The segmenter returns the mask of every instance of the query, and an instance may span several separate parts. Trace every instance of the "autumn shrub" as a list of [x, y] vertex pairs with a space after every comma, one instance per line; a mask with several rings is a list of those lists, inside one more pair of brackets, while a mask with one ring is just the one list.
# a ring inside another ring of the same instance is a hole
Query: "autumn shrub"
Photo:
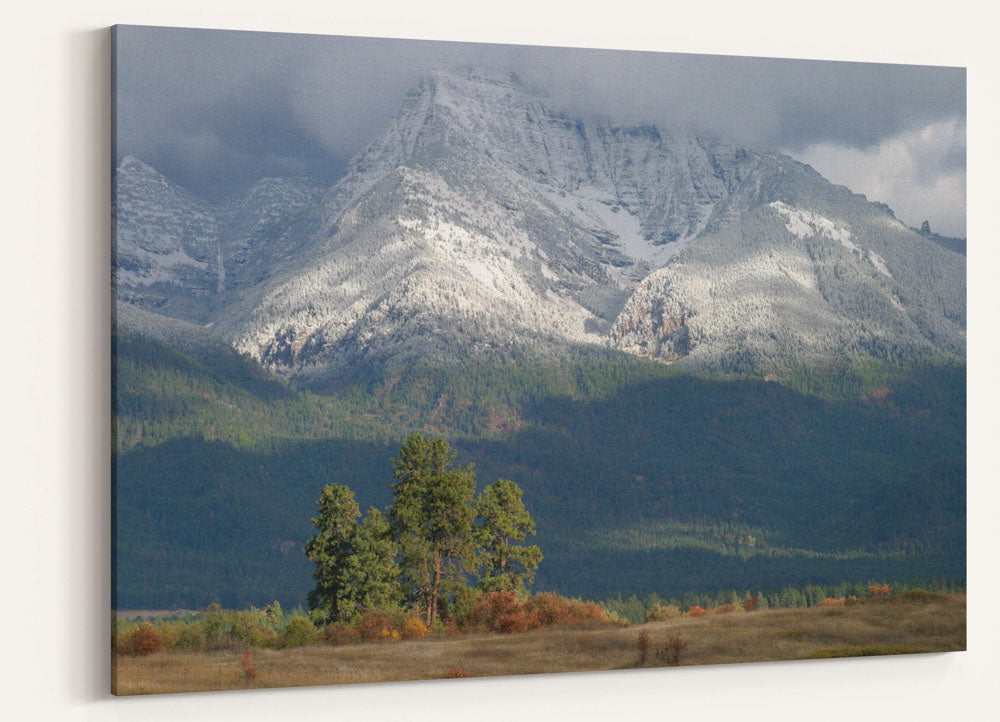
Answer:
[[148, 621], [140, 624], [117, 636], [117, 651], [127, 656], [144, 656], [156, 653], [164, 647], [164, 635], [153, 625]]
[[855, 606], [861, 603], [858, 597], [853, 595], [851, 595], [845, 598], [845, 606]]
[[197, 622], [190, 622], [182, 625], [179, 631], [175, 644], [177, 649], [202, 649], [205, 645], [205, 639], [201, 625]]
[[552, 593], [544, 593], [536, 596], [522, 605], [525, 614], [530, 623], [529, 627], [534, 628], [558, 624], [566, 624], [571, 622], [571, 608], [569, 600]]
[[604, 610], [594, 603], [568, 599], [555, 594], [543, 593], [532, 598], [525, 602], [524, 607], [528, 615], [531, 627], [576, 624], [587, 622], [610, 623], [610, 619]]
[[689, 617], [698, 617], [706, 615], [707, 612], [706, 609], [699, 605], [695, 605], [690, 607], [687, 613]]
[[657, 659], [663, 663], [673, 666], [679, 665], [681, 654], [687, 649], [689, 645], [688, 641], [677, 635], [671, 635], [667, 640], [664, 646], [657, 651]]
[[523, 608], [501, 615], [496, 620], [494, 631], [502, 633], [522, 633], [538, 626], [534, 619], [529, 616]]
[[256, 610], [240, 611], [234, 613], [230, 616], [227, 634], [235, 641], [256, 647], [273, 646], [277, 640], [277, 635], [267, 626], [267, 619], [263, 612]]
[[846, 600], [845, 598], [827, 597], [820, 602], [818, 606], [825, 607], [837, 606], [841, 606], [845, 604]]
[[727, 614], [737, 612], [744, 612], [745, 610], [741, 604], [731, 603], [712, 608], [709, 613], [718, 615], [719, 614]]
[[165, 649], [177, 649], [190, 650], [203, 649], [205, 645], [201, 622], [192, 620], [166, 622], [158, 627], [163, 636]]
[[355, 628], [362, 642], [378, 641], [389, 639], [393, 631], [399, 632], [400, 621], [395, 614], [383, 609], [370, 609], [362, 613], [355, 624]]
[[340, 645], [349, 644], [358, 641], [359, 635], [357, 631], [346, 624], [335, 622], [324, 627], [320, 633], [320, 638], [322, 641], [332, 645]]
[[240, 658], [240, 662], [248, 682], [251, 682], [257, 678], [257, 670], [253, 663], [253, 654], [251, 650], [247, 650]]
[[420, 619], [416, 617], [410, 617], [405, 623], [402, 632], [402, 636], [407, 639], [414, 639], [426, 637], [428, 629], [425, 623]]
[[[506, 627], [519, 626], [515, 619], [519, 616], [525, 616], [524, 606], [517, 602], [514, 593], [507, 591], [497, 591], [482, 595], [476, 603], [463, 618], [459, 619], [459, 626], [471, 630], [500, 632], [502, 619]], [[525, 628], [527, 628], [527, 621], [525, 617]]]
[[176, 649], [181, 628], [185, 624], [182, 622], [166, 622], [158, 626], [158, 629], [163, 638], [164, 642], [163, 649]]
[[647, 664], [648, 654], [651, 644], [651, 637], [648, 631], [644, 630], [637, 637], [636, 645], [639, 652], [638, 666], [644, 666]]
[[579, 624], [589, 622], [608, 624], [612, 622], [608, 614], [595, 603], [568, 599], [549, 593], [540, 594], [522, 603], [509, 591], [497, 591], [484, 594], [468, 613], [458, 622], [463, 630], [489, 631], [505, 633], [522, 632], [545, 626]]
[[613, 610], [606, 609], [602, 607], [602, 610], [605, 614], [608, 620], [608, 623], [619, 626], [629, 626], [630, 622], [629, 620]]
[[305, 617], [296, 616], [291, 618], [285, 627], [283, 628], [278, 636], [278, 645], [282, 648], [293, 648], [315, 643], [318, 638], [318, 631], [311, 621]]
[[891, 587], [887, 584], [873, 584], [868, 587], [869, 597], [872, 598], [879, 598], [891, 596]]
[[227, 631], [227, 617], [226, 613], [219, 604], [210, 604], [202, 615], [201, 623], [202, 634], [206, 646], [211, 649], [219, 648], [222, 644]]

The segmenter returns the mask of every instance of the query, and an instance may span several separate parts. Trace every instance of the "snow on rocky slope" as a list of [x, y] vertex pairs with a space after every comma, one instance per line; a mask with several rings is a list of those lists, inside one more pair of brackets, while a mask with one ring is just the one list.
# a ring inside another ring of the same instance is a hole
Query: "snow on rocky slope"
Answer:
[[345, 178], [324, 193], [302, 181], [266, 180], [224, 209], [211, 209], [130, 158], [117, 173], [119, 298], [169, 315], [209, 324], [231, 344], [279, 373], [316, 380], [356, 365], [420, 358], [534, 358], [560, 356], [572, 348], [599, 346], [694, 365], [753, 368], [777, 358], [811, 357], [845, 349], [886, 355], [897, 349], [964, 352], [964, 260], [905, 228], [883, 207], [829, 183], [807, 166], [772, 151], [754, 150], [693, 133], [648, 126], [621, 128], [577, 121], [553, 112], [509, 73], [474, 69], [435, 73], [411, 91], [393, 122], [351, 163]]
[[113, 274], [118, 299], [164, 315], [203, 323], [209, 320], [213, 309], [219, 305], [218, 297], [230, 288], [258, 282], [269, 275], [284, 255], [291, 255], [294, 249], [284, 248], [278, 241], [302, 209], [315, 203], [323, 191], [306, 179], [262, 179], [240, 198], [218, 206], [200, 200], [140, 160], [128, 155], [116, 171], [113, 186], [114, 249]]
[[413, 90], [389, 128], [352, 162], [348, 174], [309, 212], [312, 241], [297, 267], [245, 293], [219, 313], [218, 327], [236, 346], [270, 366], [310, 377], [363, 360], [474, 354], [547, 356], [578, 345], [607, 345], [609, 327], [640, 280], [665, 263], [688, 242], [729, 219], [743, 182], [775, 154], [760, 153], [693, 135], [647, 127], [622, 129], [573, 121], [548, 110], [543, 99], [525, 91], [511, 74], [474, 70], [436, 73]]
[[631, 353], [718, 371], [779, 370], [793, 363], [824, 364], [846, 355], [896, 358], [944, 354], [965, 355], [965, 258], [925, 240], [879, 208], [830, 185], [801, 177], [796, 184], [797, 205], [776, 200], [760, 206], [719, 232], [700, 239], [642, 282], [616, 321], [611, 335], [615, 348]]

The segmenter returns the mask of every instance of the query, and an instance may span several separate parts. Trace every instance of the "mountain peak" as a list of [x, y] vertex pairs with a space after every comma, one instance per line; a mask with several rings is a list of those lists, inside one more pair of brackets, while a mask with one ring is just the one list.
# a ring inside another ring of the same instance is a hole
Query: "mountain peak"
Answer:
[[157, 177], [163, 177], [161, 173], [151, 166], [138, 158], [130, 154], [123, 157], [117, 169], [117, 172], [123, 172], [135, 174], [149, 175]]

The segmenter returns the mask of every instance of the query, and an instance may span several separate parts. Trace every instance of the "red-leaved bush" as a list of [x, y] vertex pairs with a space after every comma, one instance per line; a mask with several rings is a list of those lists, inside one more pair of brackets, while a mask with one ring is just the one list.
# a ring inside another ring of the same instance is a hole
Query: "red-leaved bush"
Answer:
[[396, 631], [395, 619], [388, 612], [381, 610], [369, 610], [362, 614], [356, 624], [356, 629], [361, 641], [366, 642], [389, 639], [392, 631]]
[[703, 616], [708, 612], [701, 605], [695, 605], [690, 607], [688, 611], [688, 615], [692, 617], [698, 617]]
[[518, 603], [513, 593], [508, 591], [498, 591], [482, 595], [473, 607], [460, 621], [460, 626], [466, 629], [497, 632], [520, 629], [525, 632], [528, 627], [525, 611], [522, 604]]
[[252, 650], [247, 650], [240, 658], [240, 662], [247, 680], [251, 682], [257, 678], [257, 670], [253, 663], [253, 655]]
[[578, 624], [587, 622], [606, 623], [612, 622], [605, 612], [594, 603], [571, 600], [552, 594], [540, 594], [524, 603], [518, 602], [514, 594], [508, 591], [498, 591], [483, 595], [472, 608], [459, 622], [463, 629], [507, 633], [522, 632], [546, 626]]
[[356, 631], [346, 624], [335, 622], [324, 627], [320, 634], [320, 638], [325, 642], [332, 645], [342, 645], [352, 643], [358, 640], [359, 635]]
[[611, 623], [605, 611], [592, 602], [583, 602], [567, 599], [554, 594], [542, 593], [527, 601], [524, 606], [533, 620], [535, 626], [578, 624], [586, 622]]

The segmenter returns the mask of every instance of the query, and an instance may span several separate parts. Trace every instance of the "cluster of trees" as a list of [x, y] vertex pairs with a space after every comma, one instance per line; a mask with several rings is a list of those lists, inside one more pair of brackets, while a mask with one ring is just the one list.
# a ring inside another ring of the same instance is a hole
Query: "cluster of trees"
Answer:
[[900, 594], [913, 590], [944, 593], [965, 593], [966, 587], [964, 578], [939, 577], [931, 578], [854, 581], [843, 581], [831, 584], [809, 584], [799, 587], [791, 586], [765, 591], [727, 589], [712, 593], [687, 593], [675, 596], [658, 595], [654, 593], [643, 596], [632, 595], [625, 597], [618, 595], [596, 601], [601, 608], [632, 623], [640, 623], [656, 616], [650, 612], [658, 608], [675, 609], [679, 615], [697, 607], [707, 610], [730, 607], [760, 610], [779, 608], [801, 608], [821, 605], [829, 599], [860, 598], [874, 596], [873, 587], [885, 589], [894, 594]]
[[323, 623], [351, 622], [365, 610], [405, 605], [420, 610], [428, 627], [438, 618], [443, 607], [459, 605], [470, 598], [470, 579], [483, 592], [505, 591], [523, 595], [531, 584], [542, 557], [540, 547], [524, 544], [527, 536], [535, 533], [535, 524], [524, 505], [520, 486], [502, 478], [475, 495], [475, 473], [471, 464], [463, 468], [455, 465], [456, 454], [444, 439], [410, 435], [393, 461], [395, 483], [390, 485], [394, 498], [385, 514], [373, 506], [363, 518], [353, 492], [347, 486], [332, 484], [325, 487], [319, 500], [320, 514], [311, 520], [318, 533], [304, 547], [309, 560], [315, 564], [316, 587], [308, 594], [308, 606]]

